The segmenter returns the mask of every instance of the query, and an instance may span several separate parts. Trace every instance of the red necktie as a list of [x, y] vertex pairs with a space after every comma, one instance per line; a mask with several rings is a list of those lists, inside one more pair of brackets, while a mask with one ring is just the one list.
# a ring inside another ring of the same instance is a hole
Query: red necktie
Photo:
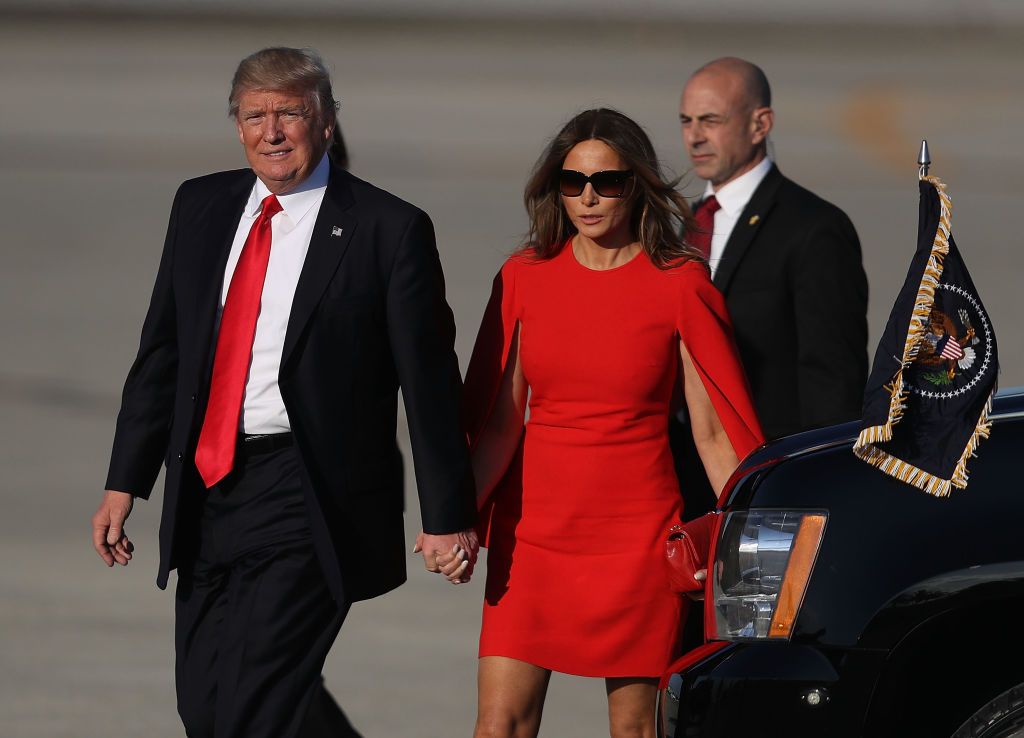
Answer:
[[714, 221], [714, 215], [721, 207], [715, 196], [711, 194], [700, 206], [695, 215], [697, 230], [690, 235], [690, 243], [702, 253], [706, 259], [710, 258]]
[[196, 465], [206, 487], [210, 488], [225, 477], [233, 468], [240, 413], [269, 258], [272, 238], [271, 218], [283, 209], [274, 194], [263, 199], [260, 213], [251, 228], [232, 276], [222, 313], [214, 360], [209, 399], [195, 455]]

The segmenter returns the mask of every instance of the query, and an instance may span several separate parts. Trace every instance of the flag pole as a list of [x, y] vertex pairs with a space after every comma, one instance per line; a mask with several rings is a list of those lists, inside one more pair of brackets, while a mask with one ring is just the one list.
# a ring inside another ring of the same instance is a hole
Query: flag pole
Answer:
[[931, 162], [929, 148], [927, 140], [923, 140], [922, 139], [918, 157], [919, 173], [919, 179], [923, 179], [928, 176]]

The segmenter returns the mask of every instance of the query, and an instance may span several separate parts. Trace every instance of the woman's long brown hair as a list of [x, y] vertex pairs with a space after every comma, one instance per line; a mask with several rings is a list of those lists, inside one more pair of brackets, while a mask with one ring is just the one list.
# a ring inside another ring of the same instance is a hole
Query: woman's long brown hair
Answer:
[[703, 255], [688, 243], [684, 235], [693, 231], [696, 225], [689, 204], [676, 189], [679, 179], [668, 181], [663, 177], [651, 140], [639, 125], [619, 111], [606, 108], [586, 110], [572, 118], [548, 145], [535, 167], [525, 190], [524, 199], [530, 222], [530, 229], [522, 252], [542, 260], [556, 256], [575, 230], [563, 207], [558, 187], [558, 175], [570, 150], [579, 143], [588, 140], [600, 140], [616, 152], [626, 167], [634, 173], [632, 191], [628, 196], [632, 204], [631, 224], [632, 234], [641, 244], [651, 261], [660, 268], [667, 269], [691, 259], [704, 260]]

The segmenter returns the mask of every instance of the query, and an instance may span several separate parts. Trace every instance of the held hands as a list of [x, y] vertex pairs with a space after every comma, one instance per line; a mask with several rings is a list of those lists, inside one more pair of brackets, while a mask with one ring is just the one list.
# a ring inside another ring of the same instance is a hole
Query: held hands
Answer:
[[422, 552], [425, 567], [428, 571], [441, 574], [453, 584], [469, 583], [476, 561], [480, 545], [474, 528], [456, 533], [441, 535], [434, 535], [420, 532], [412, 553]]
[[124, 524], [132, 510], [134, 498], [131, 494], [112, 490], [106, 490], [104, 497], [92, 519], [93, 545], [98, 554], [110, 568], [115, 562], [125, 567], [131, 559], [134, 548], [124, 529]]

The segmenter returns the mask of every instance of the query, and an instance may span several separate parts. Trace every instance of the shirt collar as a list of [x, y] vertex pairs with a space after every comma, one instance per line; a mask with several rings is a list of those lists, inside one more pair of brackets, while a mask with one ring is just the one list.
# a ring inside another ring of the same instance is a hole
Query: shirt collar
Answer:
[[[323, 194], [327, 186], [329, 177], [330, 167], [329, 157], [325, 154], [318, 165], [308, 177], [293, 190], [283, 195], [277, 195], [283, 211], [293, 224], [298, 223], [308, 212]], [[271, 193], [264, 183], [257, 177], [244, 212], [250, 217], [254, 217], [259, 213], [262, 201]]]
[[732, 217], [738, 217], [749, 201], [760, 184], [771, 168], [773, 161], [766, 155], [754, 168], [719, 188], [716, 193], [713, 188], [709, 181], [705, 187], [704, 199], [714, 194], [724, 213]]

